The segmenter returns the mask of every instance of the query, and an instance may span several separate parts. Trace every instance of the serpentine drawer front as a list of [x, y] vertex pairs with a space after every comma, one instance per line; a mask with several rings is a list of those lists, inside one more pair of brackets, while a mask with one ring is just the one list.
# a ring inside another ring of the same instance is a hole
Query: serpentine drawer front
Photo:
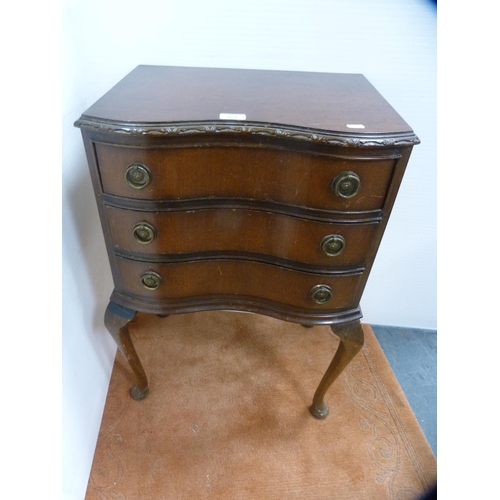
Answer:
[[213, 209], [181, 210], [165, 212], [147, 212], [106, 206], [106, 213], [115, 250], [133, 257], [135, 253], [154, 255], [170, 256], [186, 254], [230, 252], [234, 254], [254, 254], [268, 260], [274, 257], [290, 261], [290, 265], [304, 264], [315, 270], [327, 267], [336, 268], [348, 266], [362, 268], [378, 228], [379, 222], [355, 223], [335, 223], [313, 220], [261, 210], [236, 208], [232, 209], [217, 208]]
[[115, 285], [105, 316], [105, 323], [138, 379], [130, 394], [140, 400], [149, 393], [147, 377], [130, 338], [127, 325], [139, 311], [163, 315], [212, 309], [230, 309], [264, 314], [309, 326], [327, 323], [340, 338], [340, 346], [317, 389], [310, 410], [316, 418], [325, 418], [329, 412], [324, 400], [325, 392], [363, 345], [359, 303], [413, 146], [420, 142], [412, 130], [362, 75], [150, 66], [139, 66], [88, 109], [74, 125], [81, 128]]
[[[327, 155], [314, 155], [309, 153], [282, 151], [278, 149], [247, 147], [201, 147], [195, 141], [187, 147], [177, 147], [154, 149], [127, 148], [95, 144], [103, 192], [122, 197], [144, 199], [190, 199], [212, 197], [240, 197], [253, 199], [272, 200], [283, 203], [323, 209], [361, 211], [380, 209], [384, 202], [395, 164], [395, 159], [373, 160], [348, 160]], [[359, 182], [359, 189], [355, 200], [341, 194], [333, 195], [332, 184], [337, 179], [347, 182]], [[359, 180], [348, 178], [344, 173], [352, 171]], [[134, 184], [133, 175], [140, 176], [140, 181]], [[249, 184], [248, 178], [255, 180]]]

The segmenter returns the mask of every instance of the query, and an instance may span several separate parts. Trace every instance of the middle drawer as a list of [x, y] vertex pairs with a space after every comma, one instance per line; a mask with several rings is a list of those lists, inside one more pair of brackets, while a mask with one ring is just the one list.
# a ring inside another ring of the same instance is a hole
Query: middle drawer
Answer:
[[159, 255], [173, 255], [212, 252], [231, 254], [240, 252], [270, 256], [291, 261], [326, 267], [351, 267], [363, 265], [379, 225], [378, 222], [358, 223], [329, 223], [260, 210], [219, 208], [215, 209], [201, 209], [186, 211], [146, 212], [106, 206], [106, 212], [114, 248], [132, 252]]

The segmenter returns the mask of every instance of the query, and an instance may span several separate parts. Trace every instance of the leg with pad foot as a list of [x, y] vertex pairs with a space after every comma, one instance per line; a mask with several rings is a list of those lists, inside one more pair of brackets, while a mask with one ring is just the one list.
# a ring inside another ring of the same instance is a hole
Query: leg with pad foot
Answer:
[[309, 410], [315, 418], [323, 419], [327, 417], [329, 412], [328, 408], [324, 401], [325, 394], [332, 384], [359, 351], [363, 345], [364, 341], [364, 336], [360, 321], [358, 320], [349, 323], [331, 326], [332, 332], [340, 338], [340, 343], [332, 361], [318, 387], [314, 396], [312, 405]]
[[124, 355], [137, 378], [137, 384], [131, 389], [130, 393], [133, 399], [138, 400], [144, 399], [149, 394], [148, 381], [146, 375], [129, 334], [128, 324], [135, 319], [136, 311], [121, 306], [110, 301], [106, 310], [104, 321], [106, 327], [115, 340], [120, 351]]

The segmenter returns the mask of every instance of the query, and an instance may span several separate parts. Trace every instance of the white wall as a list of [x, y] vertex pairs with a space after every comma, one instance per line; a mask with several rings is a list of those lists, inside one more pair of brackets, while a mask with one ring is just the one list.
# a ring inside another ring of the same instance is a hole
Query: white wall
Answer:
[[138, 64], [148, 64], [363, 73], [413, 128], [423, 142], [414, 151], [361, 304], [366, 323], [436, 329], [436, 6], [428, 0], [388, 0], [376, 2], [369, 0], [254, 0], [250, 2], [221, 1], [123, 0], [66, 0], [63, 13], [63, 340], [63, 429], [64, 499], [83, 499], [93, 454], [115, 349], [103, 326], [103, 312], [113, 287], [79, 131], [72, 124], [85, 109]]

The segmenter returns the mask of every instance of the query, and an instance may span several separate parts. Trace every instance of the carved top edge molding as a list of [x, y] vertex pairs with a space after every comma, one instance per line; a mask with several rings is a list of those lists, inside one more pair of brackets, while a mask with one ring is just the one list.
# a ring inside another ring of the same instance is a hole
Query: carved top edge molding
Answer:
[[100, 121], [93, 119], [87, 119], [83, 116], [73, 124], [80, 128], [92, 129], [98, 132], [111, 133], [139, 136], [192, 136], [200, 134], [232, 134], [257, 135], [308, 142], [319, 144], [349, 147], [370, 147], [413, 146], [420, 143], [419, 138], [412, 132], [393, 134], [346, 134], [339, 132], [331, 132], [287, 126], [275, 126], [268, 124], [232, 122], [210, 122], [150, 123], [132, 124], [134, 123]]

